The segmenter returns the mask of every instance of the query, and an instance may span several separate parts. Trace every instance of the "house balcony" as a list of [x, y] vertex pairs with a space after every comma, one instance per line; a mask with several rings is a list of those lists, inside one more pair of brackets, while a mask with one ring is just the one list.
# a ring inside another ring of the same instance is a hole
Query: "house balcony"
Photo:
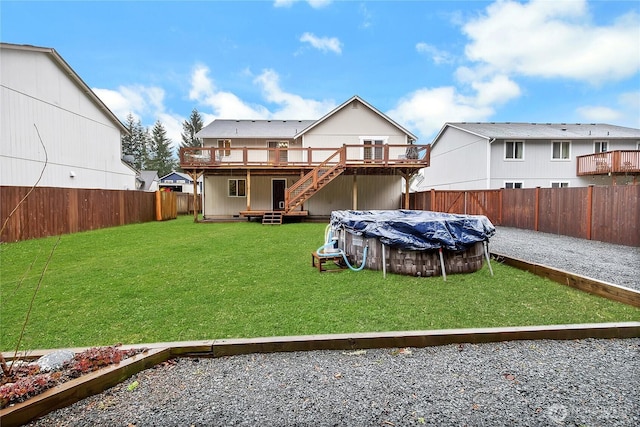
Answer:
[[355, 173], [378, 174], [412, 173], [430, 165], [430, 145], [363, 145], [358, 145], [344, 145], [338, 148], [264, 147], [229, 147], [225, 148], [207, 147], [193, 147], [181, 148], [179, 155], [180, 167], [185, 170], [195, 170], [214, 175], [227, 173], [232, 170], [249, 170], [254, 174], [273, 173], [276, 169], [278, 174], [296, 174], [313, 169], [321, 165], [329, 165], [344, 168], [345, 174]]
[[618, 150], [613, 151], [580, 156], [577, 157], [577, 176], [598, 175], [640, 175], [640, 150]]

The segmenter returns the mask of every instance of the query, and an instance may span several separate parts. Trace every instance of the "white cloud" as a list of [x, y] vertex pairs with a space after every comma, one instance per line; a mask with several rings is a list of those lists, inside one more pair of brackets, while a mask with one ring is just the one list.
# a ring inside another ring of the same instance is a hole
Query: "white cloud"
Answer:
[[304, 120], [307, 119], [318, 119], [327, 113], [337, 105], [332, 101], [317, 101], [300, 97], [300, 96], [285, 92], [280, 87], [278, 74], [272, 70], [265, 70], [253, 81], [262, 87], [262, 91], [267, 101], [279, 105], [278, 110], [271, 113], [271, 118]]
[[[330, 4], [333, 0], [307, 0], [307, 3], [313, 8], [318, 9], [326, 6]], [[274, 0], [274, 7], [291, 7], [295, 3], [301, 0]]]
[[172, 147], [175, 148], [181, 143], [182, 121], [185, 119], [178, 115], [166, 112], [166, 108], [164, 104], [165, 96], [165, 90], [159, 87], [136, 85], [130, 86], [121, 86], [116, 90], [94, 88], [92, 89], [98, 96], [120, 120], [124, 123], [128, 114], [132, 114], [136, 120], [140, 120], [144, 127], [151, 129], [156, 121], [160, 120], [164, 126], [167, 132], [167, 136], [172, 142]]
[[[192, 73], [190, 99], [212, 109], [212, 114], [201, 113], [206, 125], [214, 118], [233, 119], [317, 119], [335, 107], [335, 103], [331, 101], [317, 101], [308, 99], [286, 92], [280, 87], [278, 74], [272, 70], [265, 70], [259, 75], [253, 79], [253, 83], [260, 87], [266, 102], [276, 105], [276, 109], [272, 111], [261, 105], [250, 105], [240, 99], [233, 93], [217, 90], [209, 74], [209, 70], [206, 66], [198, 65]], [[244, 75], [251, 75], [246, 69]]]
[[527, 3], [521, 3], [509, 0], [501, 0], [486, 7], [486, 13], [470, 21], [463, 26], [463, 31], [471, 41], [466, 47], [465, 51], [468, 58], [479, 63], [488, 65], [503, 73], [552, 78], [568, 78], [597, 84], [611, 80], [620, 80], [636, 74], [640, 69], [640, 53], [637, 46], [640, 35], [640, 17], [635, 11], [624, 15], [608, 26], [598, 26], [592, 23], [586, 1], [582, 0], [553, 2], [545, 0], [534, 0]]
[[[478, 97], [471, 97], [460, 94], [455, 87], [448, 86], [438, 88], [417, 90], [399, 101], [396, 107], [387, 113], [391, 117], [399, 123], [417, 130], [420, 135], [429, 138], [439, 130], [446, 121], [485, 121], [494, 113], [494, 109], [489, 105], [480, 103]], [[420, 141], [420, 143], [430, 143], [431, 139]]]
[[614, 122], [620, 118], [621, 114], [617, 111], [609, 107], [597, 106], [584, 106], [577, 109], [577, 113], [583, 118], [587, 121], [597, 123], [610, 123]]
[[434, 46], [424, 42], [420, 42], [416, 44], [416, 52], [423, 53], [429, 55], [435, 64], [449, 64], [454, 62], [454, 57], [449, 52], [441, 50]]
[[239, 118], [244, 119], [263, 119], [268, 117], [269, 113], [264, 107], [248, 105], [241, 100], [233, 93], [216, 90], [213, 82], [209, 75], [209, 68], [203, 65], [197, 65], [193, 71], [191, 77], [191, 88], [189, 94], [189, 99], [195, 101], [212, 109], [214, 118], [229, 119]]
[[306, 32], [300, 37], [300, 41], [308, 43], [313, 47], [324, 52], [330, 51], [338, 54], [342, 54], [342, 44], [338, 38], [332, 37], [318, 37], [311, 33]]
[[617, 105], [611, 106], [586, 105], [576, 109], [577, 114], [586, 121], [593, 122], [616, 124], [623, 126], [627, 126], [636, 128], [640, 128], [640, 118], [637, 113], [640, 109], [640, 91], [636, 92], [628, 92], [619, 95], [617, 99]]

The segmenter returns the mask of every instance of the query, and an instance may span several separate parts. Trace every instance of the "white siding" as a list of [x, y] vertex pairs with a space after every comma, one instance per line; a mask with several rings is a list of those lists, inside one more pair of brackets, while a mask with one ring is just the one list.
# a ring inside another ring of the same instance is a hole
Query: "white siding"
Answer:
[[421, 189], [437, 189], [441, 190], [454, 189], [487, 189], [487, 139], [450, 127], [445, 130], [437, 144], [432, 149], [430, 167], [423, 169], [424, 180], [421, 184]]
[[353, 108], [351, 104], [336, 112], [326, 120], [319, 124], [303, 135], [303, 147], [319, 147], [338, 148], [345, 144], [361, 144], [360, 138], [364, 136], [386, 136], [388, 144], [407, 144], [407, 136], [401, 130], [361, 103], [357, 102], [358, 108]]
[[1, 49], [0, 72], [1, 85], [0, 100], [2, 111], [0, 115], [0, 185], [29, 186], [35, 184], [45, 163], [45, 153], [38, 136], [38, 131], [46, 150], [48, 162], [39, 186], [117, 189], [135, 189], [135, 172], [123, 164], [120, 159], [120, 130], [57, 65], [48, 54], [25, 50]]
[[[402, 178], [394, 176], [357, 176], [357, 206], [353, 206], [353, 176], [339, 176], [305, 203], [304, 208], [312, 216], [329, 216], [333, 210], [358, 209], [364, 210], [377, 209], [400, 209], [402, 198]], [[205, 216], [209, 218], [233, 216], [246, 209], [247, 197], [229, 197], [227, 193], [228, 179], [246, 179], [246, 176], [234, 175], [230, 176], [211, 176], [205, 177]], [[292, 177], [264, 176], [251, 176], [250, 180], [251, 192], [251, 210], [272, 210], [272, 179], [287, 179], [287, 186], [291, 186], [296, 180]]]

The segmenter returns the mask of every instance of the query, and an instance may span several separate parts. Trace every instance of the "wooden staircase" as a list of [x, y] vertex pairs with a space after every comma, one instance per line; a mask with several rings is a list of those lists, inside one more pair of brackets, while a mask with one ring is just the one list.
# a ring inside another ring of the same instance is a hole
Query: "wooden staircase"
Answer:
[[269, 212], [265, 212], [262, 218], [262, 224], [265, 225], [280, 225], [282, 224], [283, 216], [283, 212], [281, 211], [273, 211]]
[[292, 210], [301, 205], [334, 179], [338, 176], [342, 174], [345, 169], [344, 162], [345, 147], [342, 147], [330, 156], [322, 163], [306, 174], [292, 186], [286, 189], [285, 194], [285, 208], [287, 212]]

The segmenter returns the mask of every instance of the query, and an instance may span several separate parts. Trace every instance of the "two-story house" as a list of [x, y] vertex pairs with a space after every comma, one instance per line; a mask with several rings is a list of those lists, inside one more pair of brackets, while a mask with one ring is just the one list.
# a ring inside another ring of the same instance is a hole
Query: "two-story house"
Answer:
[[284, 216], [306, 216], [327, 217], [333, 210], [354, 209], [396, 209], [408, 206], [408, 197], [403, 200], [403, 183], [406, 188], [411, 177], [429, 165], [429, 147], [415, 145], [417, 137], [358, 96], [354, 96], [318, 120], [215, 120], [195, 135], [203, 140], [203, 148], [181, 148], [180, 153], [180, 167], [194, 179], [203, 175], [203, 219], [238, 217], [261, 217], [275, 212]]
[[128, 130], [54, 49], [34, 46], [0, 43], [0, 100], [2, 107], [0, 117], [0, 186], [33, 186], [37, 182], [40, 187], [92, 188], [121, 190], [137, 188], [135, 170], [127, 166], [121, 159], [121, 135], [126, 134]]
[[431, 145], [431, 167], [423, 170], [419, 191], [434, 189], [472, 190], [483, 189], [552, 187], [582, 187], [590, 185], [632, 184], [637, 182], [640, 171], [640, 129], [603, 124], [531, 123], [462, 123], [445, 123]]

